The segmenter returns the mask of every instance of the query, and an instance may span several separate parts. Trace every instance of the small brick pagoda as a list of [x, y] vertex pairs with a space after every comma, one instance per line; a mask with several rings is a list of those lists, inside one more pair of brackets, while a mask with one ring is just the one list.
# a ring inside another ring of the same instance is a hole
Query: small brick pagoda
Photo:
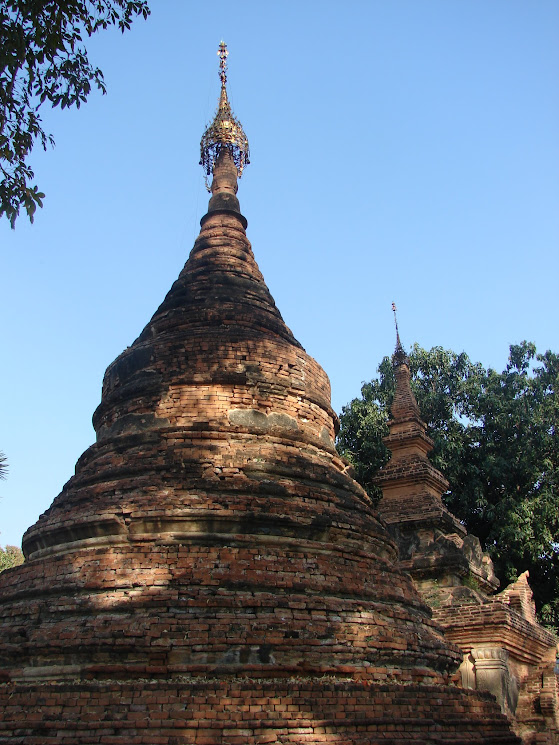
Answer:
[[76, 472], [47, 511], [24, 535], [25, 565], [0, 574], [0, 743], [31, 745], [115, 745], [402, 744], [407, 743], [512, 745], [519, 742], [491, 694], [458, 688], [451, 679], [463, 656], [445, 637], [407, 575], [397, 567], [397, 550], [363, 489], [351, 478], [333, 445], [338, 420], [331, 408], [328, 377], [286, 328], [254, 260], [237, 198], [237, 178], [248, 159], [248, 142], [230, 109], [225, 86], [225, 47], [221, 47], [222, 88], [218, 114], [203, 139], [202, 161], [213, 177], [208, 211], [185, 268], [142, 333], [106, 370], [101, 403], [93, 417], [97, 440], [77, 462]]
[[403, 348], [397, 330], [397, 342], [393, 359], [396, 387], [389, 424], [389, 435], [383, 440], [393, 455], [375, 480], [384, 492], [378, 508], [399, 548], [399, 568], [410, 573], [421, 595], [433, 610], [433, 617], [441, 624], [447, 639], [461, 648], [463, 659], [459, 674], [463, 687], [489, 691], [495, 695], [502, 709], [512, 721], [514, 729], [526, 745], [553, 745], [559, 742], [559, 702], [555, 664], [558, 639], [537, 623], [527, 572], [499, 594], [494, 594], [499, 586], [490, 557], [483, 553], [478, 538], [468, 534], [465, 528], [443, 504], [442, 495], [450, 487], [445, 478], [428, 460], [427, 453], [434, 448], [410, 385], [409, 361]]

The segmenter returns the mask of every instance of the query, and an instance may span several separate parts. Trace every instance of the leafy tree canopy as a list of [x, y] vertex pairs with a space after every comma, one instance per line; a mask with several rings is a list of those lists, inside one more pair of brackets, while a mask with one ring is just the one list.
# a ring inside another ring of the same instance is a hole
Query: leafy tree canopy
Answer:
[[12, 567], [20, 565], [24, 562], [24, 557], [21, 549], [15, 546], [8, 545], [4, 548], [0, 547], [0, 572]]
[[[533, 344], [524, 342], [511, 346], [508, 364], [501, 373], [471, 361], [466, 354], [459, 354], [436, 347], [428, 351], [415, 344], [409, 357], [413, 390], [435, 446], [430, 459], [450, 482], [450, 491], [443, 497], [447, 506], [481, 542], [493, 559], [497, 575], [506, 585], [527, 568], [542, 622], [559, 628], [559, 442], [556, 431], [559, 418], [559, 403], [556, 395], [559, 379], [559, 356], [549, 351], [538, 355]], [[370, 483], [380, 467], [388, 461], [389, 453], [381, 440], [388, 432], [387, 422], [395, 384], [391, 360], [386, 356], [378, 367], [379, 377], [363, 385], [360, 398], [352, 401], [342, 409], [338, 448], [355, 467], [357, 478], [375, 499], [381, 493]]]
[[32, 222], [37, 206], [42, 206], [43, 193], [32, 182], [34, 174], [28, 163], [28, 158], [37, 139], [45, 150], [54, 140], [43, 131], [38, 110], [45, 101], [62, 108], [80, 105], [86, 101], [93, 85], [105, 93], [105, 87], [101, 70], [90, 65], [86, 50], [81, 44], [84, 35], [90, 36], [98, 30], [117, 25], [124, 33], [136, 16], [148, 17], [150, 11], [145, 0], [0, 0], [0, 217], [6, 215], [13, 228], [22, 207]]

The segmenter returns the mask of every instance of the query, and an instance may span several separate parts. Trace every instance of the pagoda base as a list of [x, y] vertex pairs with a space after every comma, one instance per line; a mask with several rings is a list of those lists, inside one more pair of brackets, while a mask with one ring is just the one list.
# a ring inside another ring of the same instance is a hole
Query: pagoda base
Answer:
[[0, 701], [5, 713], [0, 725], [0, 742], [12, 745], [200, 745], [323, 745], [327, 743], [370, 745], [402, 745], [411, 741], [429, 745], [453, 744], [516, 745], [521, 742], [510, 731], [506, 717], [502, 715], [492, 696], [457, 688], [453, 685], [383, 684], [331, 679], [294, 678], [277, 679], [196, 679], [120, 682], [114, 680], [86, 682], [0, 685]]

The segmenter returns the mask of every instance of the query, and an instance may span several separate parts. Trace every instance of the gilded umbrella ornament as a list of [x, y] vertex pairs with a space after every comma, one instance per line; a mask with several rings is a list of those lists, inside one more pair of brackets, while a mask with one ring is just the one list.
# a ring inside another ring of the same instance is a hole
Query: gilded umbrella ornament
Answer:
[[212, 122], [207, 128], [202, 137], [200, 146], [201, 150], [200, 164], [204, 169], [207, 188], [210, 192], [209, 178], [212, 174], [219, 155], [224, 149], [228, 150], [236, 167], [238, 176], [241, 177], [245, 166], [250, 162], [249, 143], [241, 124], [232, 111], [228, 98], [226, 86], [227, 78], [227, 58], [228, 54], [227, 45], [222, 41], [219, 46], [218, 55], [220, 59], [219, 70], [219, 75], [221, 83], [221, 90], [218, 109]]

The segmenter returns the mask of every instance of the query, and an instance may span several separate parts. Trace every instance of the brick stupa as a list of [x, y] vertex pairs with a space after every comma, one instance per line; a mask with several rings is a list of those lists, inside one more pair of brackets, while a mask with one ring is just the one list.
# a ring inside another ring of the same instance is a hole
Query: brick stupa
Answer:
[[397, 550], [362, 488], [349, 475], [333, 444], [337, 424], [326, 374], [296, 341], [278, 311], [255, 262], [237, 199], [237, 174], [247, 160], [242, 131], [227, 102], [222, 63], [222, 98], [205, 151], [213, 172], [212, 196], [196, 243], [179, 278], [141, 335], [106, 370], [101, 403], [93, 418], [98, 439], [78, 461], [75, 475], [23, 539], [26, 564], [1, 574], [0, 743], [47, 745], [211, 745], [391, 743], [518, 743], [491, 695], [462, 689], [449, 683], [462, 655], [446, 641], [408, 576], [396, 567]]
[[492, 692], [525, 745], [559, 745], [559, 689], [555, 668], [558, 638], [538, 624], [527, 572], [497, 595], [498, 582], [490, 557], [482, 551], [479, 539], [471, 534], [443, 504], [442, 496], [450, 485], [428, 459], [427, 454], [433, 447], [410, 384], [409, 360], [402, 346], [397, 332], [396, 349], [392, 359], [396, 384], [388, 435], [383, 440], [391, 452], [391, 459], [380, 471], [375, 481], [382, 489], [379, 511], [399, 549], [399, 568], [409, 572], [421, 596], [431, 608], [447, 639], [461, 649], [464, 658], [459, 670], [462, 686]]

